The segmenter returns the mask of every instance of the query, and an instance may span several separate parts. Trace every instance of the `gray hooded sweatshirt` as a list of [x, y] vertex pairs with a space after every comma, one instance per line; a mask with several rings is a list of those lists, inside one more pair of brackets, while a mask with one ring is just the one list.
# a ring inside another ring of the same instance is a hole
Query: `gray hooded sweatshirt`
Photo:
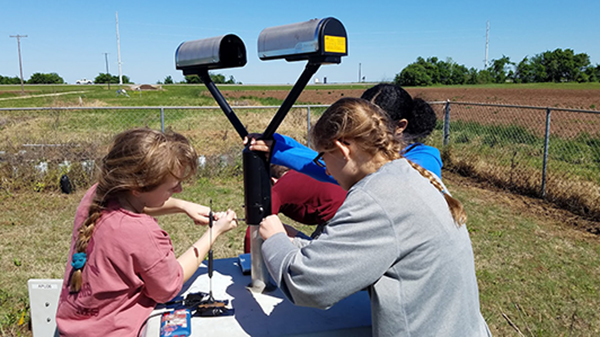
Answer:
[[371, 298], [372, 326], [374, 336], [492, 336], [480, 312], [479, 299], [472, 247], [466, 226], [457, 226], [452, 217], [444, 196], [404, 159], [399, 159], [383, 165], [378, 171], [363, 178], [350, 189], [345, 201], [319, 238], [298, 249], [283, 232], [274, 235], [263, 243], [262, 252], [269, 272], [287, 298], [297, 305], [326, 309], [343, 299], [366, 288]]

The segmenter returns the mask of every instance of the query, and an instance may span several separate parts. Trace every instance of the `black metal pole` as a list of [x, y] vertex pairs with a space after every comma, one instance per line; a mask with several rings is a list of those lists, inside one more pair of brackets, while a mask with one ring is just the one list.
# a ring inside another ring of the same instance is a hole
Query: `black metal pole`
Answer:
[[243, 140], [248, 134], [246, 129], [241, 122], [237, 117], [230, 106], [225, 99], [214, 83], [210, 77], [207, 69], [202, 69], [198, 74], [200, 78], [204, 83], [207, 88], [218, 104], [238, 133]]
[[[250, 150], [248, 145], [242, 152], [243, 160], [245, 211], [246, 222], [250, 227], [252, 268], [251, 266], [252, 279], [251, 290], [255, 292], [271, 291], [275, 287], [270, 281], [268, 272], [264, 264], [261, 251], [262, 241], [258, 232], [258, 226], [263, 218], [271, 214], [271, 194], [270, 163], [266, 153]], [[264, 132], [262, 139], [270, 139], [273, 135], [314, 74], [322, 64], [310, 61]], [[202, 69], [198, 74], [200, 78], [243, 140], [247, 136], [248, 132], [231, 108], [210, 77], [207, 69]]]
[[303, 72], [286, 98], [266, 129], [262, 136], [263, 139], [270, 139], [283, 120], [306, 86], [312, 76], [314, 75], [321, 65], [321, 63], [314, 63], [308, 62]]

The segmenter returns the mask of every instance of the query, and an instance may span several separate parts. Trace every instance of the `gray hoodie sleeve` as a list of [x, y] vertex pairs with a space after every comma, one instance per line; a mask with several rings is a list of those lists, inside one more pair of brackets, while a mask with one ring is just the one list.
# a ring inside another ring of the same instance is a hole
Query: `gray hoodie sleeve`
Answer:
[[262, 250], [268, 270], [279, 287], [294, 304], [322, 308], [328, 308], [348, 296], [371, 285], [390, 268], [399, 254], [392, 223], [383, 209], [368, 193], [360, 189], [352, 189], [345, 202], [318, 239], [301, 248], [295, 247], [283, 233], [271, 237], [263, 243]]

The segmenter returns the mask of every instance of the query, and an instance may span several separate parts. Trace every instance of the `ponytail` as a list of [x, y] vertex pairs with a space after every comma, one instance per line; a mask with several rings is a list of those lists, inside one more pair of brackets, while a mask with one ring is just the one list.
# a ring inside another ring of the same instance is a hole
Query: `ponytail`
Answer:
[[462, 204], [458, 199], [452, 197], [436, 177], [432, 173], [418, 165], [409, 160], [407, 160], [409, 164], [423, 176], [429, 180], [431, 184], [443, 194], [447, 203], [452, 216], [455, 222], [458, 226], [462, 226], [466, 223], [467, 217]]

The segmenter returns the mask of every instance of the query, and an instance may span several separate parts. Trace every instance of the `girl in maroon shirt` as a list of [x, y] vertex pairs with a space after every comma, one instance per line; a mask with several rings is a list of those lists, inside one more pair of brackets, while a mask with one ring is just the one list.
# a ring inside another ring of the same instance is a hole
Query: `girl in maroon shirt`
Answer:
[[[182, 192], [181, 181], [196, 174], [198, 156], [185, 137], [176, 133], [164, 133], [148, 129], [133, 129], [117, 135], [102, 162], [98, 182], [86, 193], [77, 210], [68, 263], [66, 269], [56, 317], [58, 329], [62, 336], [134, 336], [157, 303], [166, 302], [178, 294], [184, 282], [192, 276], [219, 235], [235, 227], [237, 223], [235, 214], [232, 210], [215, 214], [216, 221], [213, 227], [212, 241], [208, 231], [185, 252], [179, 258], [175, 256], [169, 235], [160, 228], [156, 219], [145, 213], [162, 214], [183, 211], [189, 214], [202, 212], [207, 209], [199, 205], [195, 208], [180, 200], [172, 198], [172, 194]], [[203, 214], [194, 214], [202, 222]]]

